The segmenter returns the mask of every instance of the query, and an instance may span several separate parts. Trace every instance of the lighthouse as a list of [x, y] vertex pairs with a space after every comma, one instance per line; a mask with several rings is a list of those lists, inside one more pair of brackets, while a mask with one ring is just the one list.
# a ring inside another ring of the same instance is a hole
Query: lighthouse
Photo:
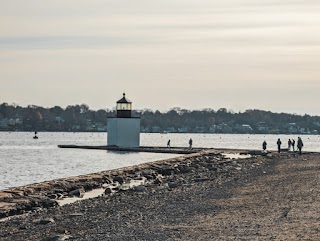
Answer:
[[126, 98], [125, 93], [123, 93], [123, 98], [117, 101], [116, 106], [116, 117], [108, 117], [107, 130], [108, 134], [107, 141], [107, 146], [128, 147], [140, 147], [140, 117], [132, 117], [132, 102]]

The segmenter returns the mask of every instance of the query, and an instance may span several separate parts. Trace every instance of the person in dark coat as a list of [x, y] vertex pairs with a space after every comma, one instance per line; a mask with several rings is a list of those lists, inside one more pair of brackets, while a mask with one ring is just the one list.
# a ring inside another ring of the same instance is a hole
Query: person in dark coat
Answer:
[[170, 138], [167, 143], [167, 147], [170, 148]]
[[298, 136], [297, 147], [299, 151], [300, 156], [302, 154], [302, 150], [303, 144], [302, 139], [299, 137]]
[[293, 152], [295, 151], [295, 140], [293, 138], [291, 144], [292, 144]]
[[193, 140], [190, 138], [189, 143], [189, 149], [192, 149]]
[[267, 142], [265, 140], [262, 145], [263, 149], [263, 151], [266, 151], [267, 146]]
[[292, 143], [290, 138], [288, 141], [288, 151], [292, 150], [291, 149], [291, 147]]
[[282, 143], [279, 137], [277, 143], [278, 149], [278, 153], [280, 153], [281, 149], [281, 145]]

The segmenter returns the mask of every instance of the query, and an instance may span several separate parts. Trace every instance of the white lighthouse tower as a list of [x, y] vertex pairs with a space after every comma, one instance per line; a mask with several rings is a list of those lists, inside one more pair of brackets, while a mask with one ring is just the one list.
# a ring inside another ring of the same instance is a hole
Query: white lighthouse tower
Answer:
[[108, 133], [107, 144], [108, 146], [127, 147], [140, 147], [140, 117], [132, 117], [132, 102], [125, 97], [125, 93], [123, 93], [123, 98], [117, 101], [116, 110], [116, 117], [108, 117], [107, 129]]

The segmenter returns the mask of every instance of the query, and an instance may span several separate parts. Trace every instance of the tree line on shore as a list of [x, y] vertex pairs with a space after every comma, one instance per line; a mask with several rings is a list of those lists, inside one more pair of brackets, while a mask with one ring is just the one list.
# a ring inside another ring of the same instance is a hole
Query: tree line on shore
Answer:
[[[269, 111], [257, 110], [248, 110], [236, 113], [223, 108], [216, 110], [211, 109], [191, 110], [182, 109], [177, 107], [165, 112], [155, 111], [148, 109], [133, 111], [133, 116], [141, 116], [141, 128], [142, 132], [166, 132], [231, 133], [283, 133], [316, 134], [320, 133], [320, 116], [301, 115], [284, 113], [274, 113]], [[0, 130], [15, 131], [106, 131], [107, 119], [109, 117], [115, 116], [116, 111], [111, 109], [91, 110], [87, 104], [75, 105], [71, 105], [64, 108], [57, 106], [50, 108], [46, 108], [34, 105], [23, 107], [13, 104], [2, 103], [0, 106]]]

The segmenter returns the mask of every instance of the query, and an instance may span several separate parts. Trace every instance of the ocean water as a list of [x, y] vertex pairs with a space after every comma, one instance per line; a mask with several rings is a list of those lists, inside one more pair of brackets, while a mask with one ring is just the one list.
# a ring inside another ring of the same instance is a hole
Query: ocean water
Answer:
[[[96, 145], [106, 145], [107, 133], [38, 133], [39, 139], [33, 139], [33, 133], [29, 132], [0, 132], [0, 190], [11, 187], [13, 187], [65, 177], [74, 176], [107, 170], [149, 162], [166, 159], [178, 156], [174, 154], [148, 153], [119, 153], [101, 150], [63, 149], [56, 147], [61, 144]], [[232, 148], [255, 149], [261, 149], [262, 141], [266, 140], [268, 144], [268, 149], [275, 151], [277, 138], [281, 138], [284, 147], [287, 146], [288, 139], [297, 139], [297, 135], [243, 135], [221, 134], [177, 134], [173, 133], [163, 134], [152, 133], [154, 134], [141, 133], [141, 146], [166, 146], [167, 141], [171, 139], [171, 146], [187, 147], [189, 139], [192, 138], [194, 147]], [[304, 150], [311, 151], [320, 151], [320, 137], [311, 135], [309, 136], [301, 136], [305, 146]]]

